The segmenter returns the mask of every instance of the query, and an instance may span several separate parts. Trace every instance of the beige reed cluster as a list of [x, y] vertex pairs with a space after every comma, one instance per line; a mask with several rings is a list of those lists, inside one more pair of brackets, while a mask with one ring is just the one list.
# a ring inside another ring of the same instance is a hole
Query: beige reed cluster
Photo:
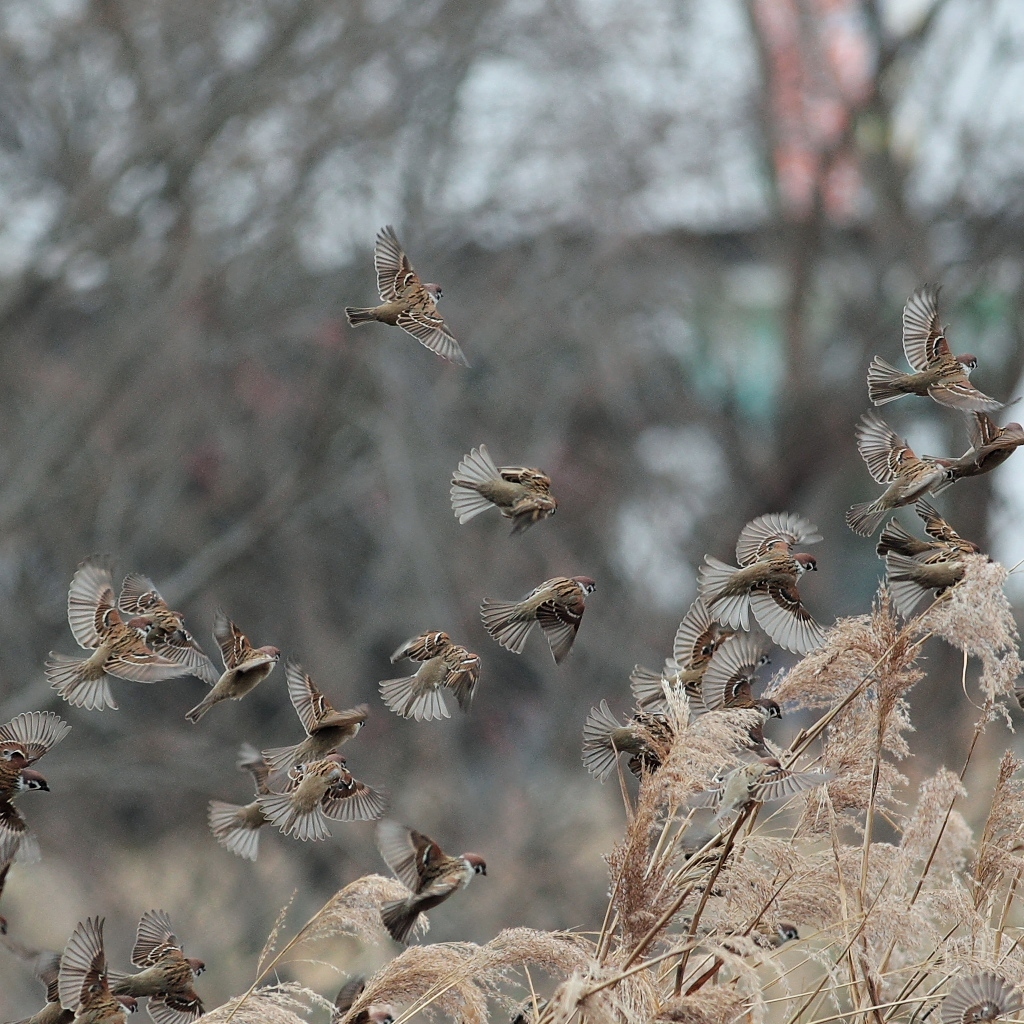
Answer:
[[[1007, 754], [1000, 767], [988, 820], [969, 868], [970, 829], [954, 808], [980, 732], [1002, 709], [1021, 670], [1015, 625], [1001, 587], [1007, 573], [959, 535], [924, 498], [962, 477], [989, 472], [1024, 441], [1019, 424], [999, 428], [987, 414], [999, 405], [969, 384], [974, 356], [952, 356], [937, 319], [936, 292], [925, 287], [904, 310], [904, 349], [914, 372], [903, 373], [876, 357], [868, 373], [869, 392], [876, 406], [915, 393], [971, 414], [971, 449], [958, 460], [918, 457], [874, 413], [864, 416], [857, 447], [885, 494], [847, 515], [854, 531], [872, 535], [890, 510], [914, 503], [927, 538], [918, 538], [893, 518], [876, 546], [888, 574], [871, 614], [840, 620], [826, 630], [807, 610], [798, 586], [818, 562], [802, 549], [823, 539], [814, 525], [794, 512], [764, 513], [745, 525], [736, 542], [734, 565], [708, 554], [662, 670], [637, 666], [629, 679], [634, 708], [624, 723], [603, 699], [584, 724], [583, 764], [601, 782], [617, 773], [627, 814], [623, 839], [609, 855], [608, 911], [596, 932], [507, 929], [481, 947], [468, 942], [409, 945], [373, 975], [347, 979], [331, 1006], [331, 1024], [403, 1024], [417, 1015], [486, 1024], [495, 1005], [515, 1024], [761, 1023], [781, 1004], [786, 1024], [824, 1024], [841, 1019], [975, 1024], [1022, 1009], [1024, 928], [1013, 918], [1024, 865], [1024, 763]], [[282, 654], [276, 646], [257, 646], [221, 611], [212, 625], [224, 670], [218, 669], [148, 577], [129, 573], [116, 597], [110, 566], [93, 557], [80, 564], [69, 587], [68, 620], [83, 657], [51, 653], [45, 668], [51, 685], [71, 706], [90, 711], [116, 708], [111, 679], [150, 683], [192, 674], [211, 689], [185, 716], [196, 725], [217, 704], [243, 698], [272, 674]], [[424, 915], [487, 871], [481, 854], [451, 855], [418, 830], [385, 819], [377, 824], [377, 845], [394, 878], [367, 874], [347, 884], [278, 950], [281, 915], [247, 992], [205, 1015], [210, 1024], [294, 1024], [325, 999], [293, 982], [267, 980], [302, 948], [332, 936], [407, 944], [427, 927]], [[286, 689], [304, 734], [292, 746], [264, 749], [243, 742], [236, 765], [253, 779], [254, 799], [245, 805], [210, 800], [208, 821], [215, 840], [238, 857], [255, 861], [264, 824], [305, 842], [329, 839], [329, 823], [379, 820], [387, 808], [385, 794], [353, 777], [339, 748], [356, 737], [371, 711], [365, 705], [339, 710], [297, 661], [285, 662]], [[47, 1004], [25, 1024], [121, 1024], [144, 998], [154, 1024], [187, 1024], [205, 1014], [193, 983], [206, 965], [185, 953], [164, 910], [148, 910], [141, 919], [128, 975], [107, 966], [101, 917], [81, 921], [61, 952], [29, 949], [5, 934], [4, 943], [43, 982]], [[906, 813], [896, 761], [908, 755], [909, 690], [923, 675], [916, 665], [923, 642], [941, 636], [982, 668], [979, 685], [985, 704], [961, 775], [943, 769], [924, 784], [917, 806]], [[427, 629], [400, 645], [390, 660], [413, 662], [415, 673], [379, 682], [382, 702], [393, 713], [422, 723], [449, 717], [449, 698], [469, 714], [483, 660], [442, 630]], [[26, 790], [49, 788], [33, 765], [71, 729], [57, 714], [36, 711], [0, 726], [0, 892], [14, 862], [37, 858], [39, 845], [12, 800]], [[462, 524], [495, 507], [518, 534], [556, 513], [550, 477], [536, 467], [498, 466], [483, 443], [460, 460], [451, 480], [451, 509]], [[378, 234], [375, 259], [381, 306], [346, 310], [353, 325], [376, 321], [402, 328], [443, 359], [468, 364], [437, 308], [441, 287], [420, 282], [390, 226]], [[569, 656], [595, 582], [577, 574], [545, 580], [519, 601], [485, 599], [480, 609], [483, 626], [499, 645], [520, 654], [538, 624], [557, 666]], [[820, 713], [783, 749], [765, 731], [785, 711]], [[756, 677], [774, 643], [802, 659], [763, 688]], [[881, 816], [895, 839], [881, 843], [872, 834]], [[539, 996], [531, 970], [548, 979], [546, 999]], [[622, 769], [622, 756], [639, 783], [634, 795]]]

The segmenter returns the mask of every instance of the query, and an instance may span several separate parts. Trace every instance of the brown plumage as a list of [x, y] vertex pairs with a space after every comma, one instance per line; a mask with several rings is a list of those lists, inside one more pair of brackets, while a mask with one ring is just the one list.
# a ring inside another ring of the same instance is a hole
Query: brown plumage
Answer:
[[870, 364], [867, 377], [869, 396], [874, 405], [879, 406], [911, 394], [931, 397], [940, 404], [967, 412], [999, 409], [1003, 404], [979, 391], [968, 379], [978, 362], [972, 354], [953, 355], [938, 319], [938, 288], [926, 285], [911, 296], [903, 311], [903, 345], [905, 356], [915, 372], [903, 373], [877, 355]]
[[393, 821], [382, 821], [377, 828], [377, 841], [382, 857], [397, 877], [411, 891], [407, 899], [384, 903], [380, 909], [384, 926], [396, 941], [406, 943], [421, 914], [435, 907], [469, 884], [475, 874], [486, 874], [486, 862], [476, 853], [467, 853], [454, 857], [445, 854], [438, 844], [427, 836]]
[[294, 766], [288, 773], [284, 790], [280, 792], [273, 791], [256, 797], [259, 806], [266, 818], [281, 831], [302, 840], [323, 840], [330, 837], [328, 819], [340, 821], [360, 821], [377, 819], [383, 814], [386, 804], [384, 795], [356, 780], [348, 770], [342, 755], [332, 754], [322, 759]]
[[748, 633], [730, 639], [714, 654], [704, 674], [701, 691], [704, 707], [709, 711], [740, 708], [760, 708], [769, 717], [781, 717], [779, 706], [773, 701], [754, 698], [752, 692], [757, 670], [768, 662], [767, 655], [762, 643]]
[[1004, 978], [990, 971], [986, 971], [957, 980], [940, 1005], [940, 1024], [974, 1024], [991, 1021], [1021, 1009], [1023, 1005], [1020, 992]]
[[734, 812], [741, 811], [753, 804], [789, 798], [812, 787], [826, 783], [834, 777], [833, 773], [812, 771], [796, 772], [784, 768], [776, 758], [763, 757], [756, 761], [745, 764], [717, 779], [704, 791], [691, 798], [690, 805], [697, 807], [709, 807], [716, 810], [715, 821], [720, 822]]
[[499, 508], [503, 517], [513, 520], [512, 534], [521, 533], [532, 525], [554, 514], [558, 503], [550, 493], [551, 479], [539, 469], [526, 467], [499, 467], [493, 462], [485, 445], [481, 444], [464, 457], [452, 478], [451, 495], [452, 508], [460, 523], [464, 523], [491, 507]]
[[[36, 790], [49, 791], [49, 787], [45, 778], [36, 770], [29, 768], [21, 768], [13, 782], [4, 782], [8, 788], [6, 795], [0, 795], [0, 864], [17, 856], [19, 861], [32, 862], [39, 859], [39, 851], [37, 839], [29, 832], [26, 820], [13, 803], [14, 798], [24, 792]], [[12, 763], [0, 758], [0, 767], [9, 772]]]
[[462, 711], [468, 712], [478, 684], [481, 664], [479, 656], [452, 642], [448, 634], [442, 631], [421, 633], [402, 644], [391, 656], [392, 663], [402, 659], [410, 659], [421, 663], [414, 675], [381, 681], [379, 685], [383, 700], [390, 709], [405, 718], [427, 721], [450, 717], [442, 690], [447, 689], [454, 695]]
[[[971, 446], [960, 458], [948, 461], [949, 483], [990, 472], [1005, 462], [1019, 446], [1024, 445], [1024, 426], [1016, 422], [1012, 422], [1000, 428], [990, 416], [983, 412], [973, 412], [970, 417], [969, 435]], [[937, 488], [941, 491], [948, 483]]]
[[236, 764], [239, 770], [251, 773], [254, 781], [257, 799], [246, 805], [238, 805], [218, 800], [210, 800], [208, 807], [208, 820], [211, 831], [218, 842], [232, 853], [245, 859], [255, 861], [258, 855], [259, 829], [269, 822], [260, 807], [258, 796], [271, 793], [267, 784], [270, 773], [270, 767], [259, 752], [249, 744], [242, 744]]
[[816, 560], [808, 554], [791, 552], [796, 544], [820, 541], [815, 527], [803, 518], [790, 513], [773, 513], [758, 517], [744, 527], [737, 544], [737, 568], [708, 555], [700, 571], [697, 589], [712, 616], [732, 629], [749, 629], [749, 614], [753, 612], [754, 617], [775, 644], [798, 654], [805, 654], [823, 645], [825, 632], [803, 607], [796, 581], [806, 572], [817, 570]]
[[73, 635], [82, 648], [95, 652], [87, 658], [75, 658], [51, 651], [45, 666], [46, 676], [52, 687], [69, 703], [89, 710], [116, 709], [108, 681], [111, 676], [143, 683], [154, 683], [189, 674], [190, 670], [157, 654], [146, 645], [138, 628], [124, 621], [116, 608], [110, 570], [93, 557], [81, 563], [71, 582], [68, 598], [68, 617]]
[[57, 982], [60, 1005], [75, 1013], [75, 1024], [124, 1024], [126, 1017], [121, 1003], [111, 991], [108, 981], [108, 968], [103, 943], [103, 918], [89, 918], [77, 925], [62, 953]]
[[[336, 997], [330, 1024], [341, 1024], [365, 988], [365, 976], [355, 976], [343, 985]], [[392, 1024], [394, 1017], [394, 1009], [389, 1004], [375, 1003], [358, 1011], [346, 1021], [346, 1024]]]
[[630, 755], [628, 765], [634, 775], [639, 778], [643, 773], [656, 771], [661, 765], [671, 744], [672, 732], [666, 720], [661, 716], [645, 713], [636, 714], [626, 724], [621, 724], [611, 713], [607, 701], [602, 700], [598, 708], [592, 708], [584, 725], [582, 759], [589, 773], [603, 783], [613, 771], [618, 755], [624, 753]]
[[436, 354], [449, 361], [464, 366], [470, 365], [437, 309], [437, 302], [442, 296], [440, 285], [421, 282], [402, 248], [392, 227], [388, 224], [377, 235], [374, 258], [381, 304], [375, 307], [346, 307], [345, 312], [350, 325], [355, 326], [376, 321], [400, 327]]
[[187, 671], [211, 686], [215, 684], [220, 675], [212, 662], [185, 626], [183, 616], [169, 607], [151, 580], [144, 576], [133, 573], [124, 578], [118, 602], [119, 610], [132, 617], [133, 623], [145, 627], [145, 643], [158, 655], [183, 666]]
[[368, 716], [368, 706], [364, 704], [342, 711], [336, 710], [299, 663], [290, 661], [285, 664], [289, 698], [306, 733], [306, 739], [296, 745], [264, 750], [263, 755], [272, 772], [285, 771], [296, 764], [320, 759], [336, 750], [359, 732]]
[[590, 577], [579, 576], [571, 578], [557, 577], [545, 581], [519, 602], [500, 601], [485, 599], [481, 606], [481, 617], [487, 631], [500, 645], [517, 654], [522, 652], [529, 634], [535, 624], [539, 623], [551, 650], [555, 663], [560, 664], [571, 650], [585, 610], [585, 598], [596, 589], [596, 583]]
[[226, 700], [240, 700], [249, 693], [270, 674], [280, 658], [280, 650], [273, 646], [254, 648], [248, 639], [221, 609], [216, 614], [213, 635], [220, 648], [225, 671], [204, 699], [184, 716], [191, 722], [196, 723], [215, 705]]

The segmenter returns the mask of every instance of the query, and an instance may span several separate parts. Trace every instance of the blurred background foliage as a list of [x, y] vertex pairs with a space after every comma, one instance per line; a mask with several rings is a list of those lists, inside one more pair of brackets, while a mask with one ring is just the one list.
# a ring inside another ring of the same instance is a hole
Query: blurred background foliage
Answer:
[[[1024, 11], [1015, 0], [345, 0], [6, 0], [0, 21], [0, 717], [49, 706], [69, 718], [75, 731], [44, 766], [54, 792], [21, 801], [42, 841], [44, 862], [13, 869], [3, 903], [14, 937], [58, 949], [81, 916], [106, 913], [114, 963], [123, 967], [139, 914], [166, 907], [190, 951], [211, 965], [199, 986], [210, 1005], [247, 985], [265, 935], [294, 888], [297, 919], [359, 873], [382, 869], [368, 825], [337, 826], [335, 841], [305, 846], [266, 831], [256, 866], [232, 858], [206, 831], [206, 799], [250, 800], [249, 782], [233, 768], [239, 741], [271, 746], [299, 738], [280, 669], [249, 698], [189, 727], [182, 716], [204, 691], [198, 680], [115, 687], [121, 711], [89, 714], [59, 704], [41, 676], [47, 650], [75, 650], [65, 619], [67, 582], [85, 555], [109, 552], [118, 570], [148, 573], [204, 642], [220, 605], [254, 638], [300, 660], [338, 705], [369, 701], [371, 721], [347, 751], [356, 776], [389, 789], [395, 814], [451, 848], [485, 852], [490, 876], [435, 914], [434, 937], [484, 940], [504, 925], [599, 927], [607, 888], [602, 860], [623, 820], [618, 787], [593, 784], [578, 761], [583, 719], [602, 696], [624, 711], [631, 666], [664, 659], [704, 552], [728, 558], [741, 524], [760, 512], [788, 509], [810, 516], [826, 536], [804, 598], [820, 621], [867, 610], [882, 571], [870, 545], [844, 528], [844, 508], [877, 492], [852, 443], [871, 354], [898, 361], [901, 305], [920, 283], [940, 281], [954, 349], [979, 354], [978, 387], [1008, 399], [1021, 381], [1024, 278]], [[470, 717], [417, 726], [387, 713], [376, 694], [392, 648], [421, 629], [445, 629], [485, 659], [480, 691]], [[442, 310], [473, 365], [467, 372], [444, 364], [397, 330], [346, 327], [342, 307], [374, 301], [371, 242], [381, 224], [393, 222], [419, 271], [445, 286]], [[517, 659], [486, 637], [476, 610], [483, 596], [515, 597], [551, 575], [582, 573], [599, 580], [572, 658], [557, 670], [538, 636]], [[464, 452], [484, 441], [500, 463], [540, 465], [553, 477], [558, 517], [513, 540], [495, 513], [459, 528], [448, 503], [448, 478]], [[1011, 564], [1024, 555], [1024, 467], [1012, 461], [996, 474], [963, 483], [940, 500], [954, 526]], [[910, 778], [963, 759], [960, 666], [935, 642], [928, 677], [911, 695], [919, 733]], [[957, 455], [968, 446], [960, 416], [910, 399], [885, 412], [920, 451]], [[4, 1010], [29, 1013], [42, 993], [18, 962], [0, 955]], [[339, 946], [323, 953], [347, 972], [388, 953]], [[311, 964], [296, 971], [332, 995], [338, 976]], [[1007, 735], [995, 727], [984, 741], [1001, 750]]]

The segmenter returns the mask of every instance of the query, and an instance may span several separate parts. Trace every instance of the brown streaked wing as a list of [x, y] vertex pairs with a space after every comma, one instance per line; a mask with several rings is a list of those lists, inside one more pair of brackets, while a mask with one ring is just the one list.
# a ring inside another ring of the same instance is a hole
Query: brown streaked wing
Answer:
[[22, 842], [29, 835], [26, 821], [12, 802], [8, 799], [0, 799], [0, 862], [8, 862], [12, 860]]
[[824, 644], [825, 631], [819, 626], [802, 605], [799, 593], [795, 584], [773, 584], [751, 591], [750, 606], [756, 620], [772, 641], [777, 645], [798, 654], [806, 654]]
[[706, 662], [710, 655], [709, 651], [717, 646], [723, 629], [712, 617], [703, 600], [699, 597], [692, 602], [679, 625], [674, 638], [672, 659], [680, 667], [686, 669], [692, 668]]
[[154, 683], [176, 678], [188, 674], [188, 670], [183, 666], [162, 658], [149, 649], [140, 638], [126, 635], [108, 659], [104, 667], [108, 674], [127, 680], [143, 683]]
[[702, 679], [701, 694], [705, 707], [709, 710], [718, 710], [727, 706], [735, 697], [737, 688], [745, 681], [748, 691], [755, 676], [756, 669], [764, 653], [764, 648], [755, 638], [748, 634], [730, 639], [714, 653]]
[[124, 578], [120, 595], [118, 599], [118, 607], [123, 611], [131, 615], [140, 614], [156, 606], [167, 610], [168, 606], [151, 580], [146, 577], [136, 573], [130, 573]]
[[377, 828], [377, 844], [383, 858], [399, 880], [413, 892], [417, 894], [436, 872], [436, 865], [445, 860], [446, 856], [438, 844], [424, 834], [393, 821], [382, 821]]
[[925, 531], [928, 535], [936, 540], [947, 543], [954, 543], [961, 539], [958, 535], [930, 503], [923, 499], [916, 501], [916, 511], [923, 521], [925, 526]]
[[179, 665], [188, 673], [195, 676], [212, 687], [218, 680], [220, 676], [213, 663], [188, 631], [182, 628], [173, 633], [165, 639], [154, 642], [150, 645], [152, 650], [163, 659]]
[[98, 648], [107, 629], [107, 619], [116, 604], [110, 569], [105, 565], [89, 558], [81, 563], [74, 575], [69, 588], [68, 599], [68, 619], [73, 634], [79, 645], [86, 649]]
[[0, 728], [0, 748], [7, 749], [17, 748], [23, 752], [29, 765], [34, 763], [64, 738], [72, 727], [53, 712], [35, 712], [21, 713]]
[[528, 467], [519, 467], [506, 466], [498, 468], [499, 473], [506, 481], [527, 486], [533, 490], [546, 493], [550, 490], [551, 482], [550, 478], [539, 469]]
[[427, 348], [443, 358], [456, 364], [469, 367], [469, 363], [456, 340], [447, 327], [427, 293], [423, 292], [423, 301], [416, 307], [400, 313], [396, 320], [396, 325], [414, 337]]
[[404, 658], [416, 661], [426, 661], [443, 653], [451, 644], [451, 640], [448, 634], [442, 631], [428, 631], [411, 638], [398, 647], [390, 658], [392, 663]]
[[789, 798], [820, 784], [830, 781], [834, 776], [830, 773], [812, 771], [804, 772], [795, 772], [782, 768], [769, 768], [753, 786], [753, 796], [760, 803]]
[[916, 371], [925, 371], [944, 359], [952, 356], [938, 320], [937, 306], [939, 289], [927, 284], [914, 293], [905, 305], [903, 313], [903, 348], [908, 362]]
[[815, 526], [802, 516], [787, 512], [763, 514], [745, 525], [739, 536], [736, 547], [736, 555], [740, 566], [750, 565], [762, 558], [781, 544], [785, 544], [788, 552], [795, 544], [812, 544], [823, 540]]
[[245, 635], [226, 615], [222, 610], [218, 609], [216, 614], [213, 635], [221, 651], [223, 661], [226, 669], [236, 668], [252, 654], [254, 649]]
[[420, 282], [391, 225], [387, 225], [379, 231], [376, 240], [374, 258], [378, 289], [382, 301], [389, 302], [398, 299], [409, 285]]
[[289, 698], [308, 736], [324, 713], [333, 710], [322, 693], [299, 663], [290, 660], [286, 665], [287, 686]]
[[184, 995], [176, 993], [165, 993], [149, 999], [147, 1010], [154, 1024], [185, 1024], [202, 1016], [204, 1009], [201, 999], [195, 994]]
[[569, 607], [562, 603], [551, 600], [547, 600], [538, 607], [536, 615], [537, 620], [547, 640], [556, 664], [560, 664], [568, 654], [573, 644], [582, 620], [582, 611]]
[[168, 948], [182, 949], [181, 943], [173, 932], [169, 916], [166, 911], [154, 909], [145, 912], [139, 922], [136, 939], [130, 958], [134, 965], [141, 968], [153, 966]]
[[330, 787], [321, 802], [321, 807], [326, 816], [334, 820], [345, 821], [366, 821], [380, 819], [386, 808], [386, 801], [383, 795], [350, 775], [348, 780], [343, 780]]
[[76, 927], [62, 953], [58, 979], [58, 988], [61, 1005], [66, 1009], [77, 1010], [88, 990], [95, 987], [107, 990], [107, 966], [103, 945], [103, 918], [88, 918]]
[[342, 986], [337, 995], [334, 1004], [336, 1013], [340, 1016], [344, 1016], [364, 990], [366, 986], [366, 976], [358, 975], [353, 977]]
[[929, 389], [929, 395], [939, 404], [965, 412], [1000, 409], [1005, 404], [985, 394], [975, 387], [965, 375], [963, 379], [957, 382], [939, 385]]
[[878, 414], [872, 411], [862, 415], [861, 421], [856, 430], [857, 447], [873, 479], [880, 484], [888, 484], [912, 462], [919, 461], [904, 439], [898, 436]]
[[968, 434], [973, 447], [977, 449], [992, 443], [1001, 435], [1001, 429], [987, 413], [980, 411], [974, 411], [969, 418]]
[[[958, 979], [941, 1004], [940, 1015], [941, 1024], [972, 1024], [976, 1021], [990, 1020], [1021, 1008], [1022, 999], [1019, 992], [1004, 978], [989, 971]], [[987, 1010], [983, 1016], [980, 1012], [983, 1007]]]

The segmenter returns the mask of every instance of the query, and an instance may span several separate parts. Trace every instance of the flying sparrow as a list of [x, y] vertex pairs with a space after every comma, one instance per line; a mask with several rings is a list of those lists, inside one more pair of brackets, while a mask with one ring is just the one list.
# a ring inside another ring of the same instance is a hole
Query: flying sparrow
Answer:
[[862, 536], [872, 536], [889, 511], [915, 502], [949, 478], [949, 461], [928, 457], [918, 458], [903, 438], [899, 437], [875, 412], [863, 414], [856, 431], [858, 449], [873, 479], [879, 483], [888, 485], [882, 495], [873, 502], [856, 504], [847, 512], [846, 521], [851, 530]]
[[299, 663], [290, 661], [285, 664], [289, 698], [306, 733], [306, 739], [296, 745], [264, 750], [263, 755], [272, 772], [285, 771], [296, 764], [319, 759], [334, 751], [357, 734], [364, 724], [368, 714], [368, 707], [364, 703], [346, 711], [337, 712]]
[[61, 955], [57, 986], [61, 1006], [75, 1013], [74, 1024], [124, 1024], [126, 1017], [121, 1002], [111, 991], [108, 981], [108, 969], [103, 942], [103, 918], [89, 918], [77, 925]]
[[[268, 822], [257, 799], [246, 805], [238, 805], [211, 799], [208, 808], [208, 820], [211, 831], [218, 842], [231, 852], [245, 859], [255, 861], [258, 853], [259, 829]], [[252, 773], [257, 797], [271, 793], [267, 784], [271, 769], [261, 754], [249, 744], [242, 743], [236, 765], [240, 770]]]
[[461, 709], [468, 713], [479, 680], [480, 658], [463, 647], [452, 643], [447, 633], [438, 631], [423, 633], [405, 642], [390, 656], [392, 664], [403, 658], [421, 662], [414, 675], [380, 681], [380, 691], [385, 704], [393, 711], [405, 718], [427, 721], [450, 717], [441, 689], [451, 690]]
[[454, 857], [445, 854], [438, 844], [425, 835], [393, 821], [382, 821], [377, 827], [377, 843], [383, 859], [401, 882], [410, 890], [410, 896], [403, 900], [384, 903], [381, 908], [382, 921], [389, 934], [398, 942], [406, 943], [421, 914], [432, 909], [469, 884], [475, 874], [486, 874], [486, 862], [476, 853], [467, 853]]
[[68, 618], [73, 635], [82, 648], [95, 652], [83, 660], [51, 652], [44, 668], [50, 686], [72, 705], [100, 711], [104, 707], [116, 708], [108, 682], [109, 675], [144, 683], [153, 683], [189, 674], [189, 669], [149, 650], [135, 624], [124, 622], [115, 605], [110, 569], [91, 558], [81, 563], [71, 582], [68, 599]]
[[796, 772], [783, 768], [776, 758], [765, 757], [743, 765], [714, 780], [709, 788], [691, 798], [690, 805], [696, 807], [709, 807], [716, 810], [715, 821], [720, 822], [733, 813], [742, 811], [753, 804], [789, 798], [812, 787], [828, 782], [834, 777], [833, 773], [813, 771]]
[[592, 708], [585, 723], [582, 759], [589, 773], [603, 783], [614, 769], [619, 753], [630, 754], [629, 768], [635, 776], [640, 777], [644, 771], [653, 772], [661, 765], [672, 739], [671, 729], [663, 717], [645, 713], [633, 716], [632, 720], [623, 725], [611, 713], [607, 700], [602, 700], [598, 708]]
[[907, 360], [915, 372], [904, 374], [876, 354], [869, 367], [867, 377], [870, 401], [877, 407], [909, 394], [928, 395], [940, 404], [967, 412], [999, 409], [1003, 404], [979, 391], [968, 379], [978, 360], [971, 354], [953, 356], [943, 330], [939, 323], [937, 309], [938, 289], [926, 285], [912, 295], [903, 310], [903, 347]]
[[555, 663], [560, 664], [569, 653], [581, 623], [585, 607], [585, 598], [596, 589], [596, 581], [584, 575], [571, 578], [557, 577], [545, 581], [519, 602], [497, 601], [485, 598], [481, 606], [481, 617], [486, 629], [500, 645], [517, 654], [522, 652], [527, 638], [535, 623], [539, 623], [551, 650]]
[[272, 672], [280, 657], [280, 650], [273, 646], [253, 647], [248, 639], [222, 611], [216, 613], [213, 635], [220, 648], [225, 670], [206, 697], [186, 714], [186, 719], [195, 724], [214, 706], [225, 700], [240, 700], [250, 692]]
[[770, 700], [752, 698], [752, 686], [756, 679], [757, 669], [769, 662], [763, 645], [748, 633], [730, 639], [713, 655], [704, 675], [701, 692], [704, 706], [709, 711], [738, 708], [761, 708], [768, 717], [777, 718], [782, 716], [778, 703]]
[[442, 358], [464, 366], [469, 364], [459, 345], [437, 310], [437, 302], [442, 296], [442, 288], [437, 284], [421, 282], [402, 248], [392, 227], [388, 225], [378, 232], [376, 241], [374, 259], [381, 305], [366, 308], [346, 307], [345, 311], [349, 324], [353, 326], [376, 321], [400, 327]]
[[38, 843], [34, 835], [28, 831], [27, 822], [12, 802], [14, 798], [24, 792], [36, 790], [50, 791], [46, 779], [36, 770], [29, 768], [21, 768], [13, 780], [8, 775], [13, 763], [0, 758], [0, 768], [4, 773], [4, 790], [0, 794], [0, 864], [16, 857], [21, 862], [32, 862], [39, 859]]
[[[364, 976], [355, 976], [343, 985], [336, 997], [330, 1024], [340, 1024], [364, 990], [366, 982]], [[388, 1004], [373, 1004], [360, 1010], [353, 1016], [347, 1020], [345, 1024], [392, 1024], [394, 1017], [394, 1009]]]
[[887, 584], [897, 609], [905, 619], [911, 618], [918, 603], [930, 592], [936, 598], [963, 579], [965, 570], [962, 560], [962, 553], [948, 549], [928, 555], [913, 558], [894, 552], [889, 552], [885, 557], [887, 576]]
[[288, 771], [285, 790], [257, 796], [257, 801], [266, 818], [282, 832], [293, 835], [300, 840], [323, 840], [330, 837], [328, 819], [343, 821], [375, 820], [383, 814], [386, 804], [382, 794], [354, 778], [348, 770], [343, 757], [338, 754], [330, 754], [324, 758], [295, 766]]
[[[54, 713], [37, 711], [19, 714], [9, 722], [0, 727], [0, 762], [8, 762], [17, 768], [31, 766], [62, 740], [72, 727]], [[0, 780], [0, 793], [4, 785]]]
[[988, 971], [957, 980], [940, 1005], [940, 1024], [977, 1024], [995, 1020], [1021, 1009], [1024, 1004], [1019, 991], [1005, 979]]
[[[990, 472], [1005, 462], [1024, 441], [1024, 426], [1016, 422], [1012, 422], [1001, 428], [985, 412], [973, 412], [970, 417], [969, 437], [972, 445], [959, 459], [949, 460], [949, 483], [953, 483], [960, 479]], [[936, 490], [941, 490], [949, 484], [944, 484]]]
[[550, 493], [551, 479], [539, 469], [524, 467], [497, 467], [482, 443], [478, 449], [474, 448], [460, 463], [452, 479], [451, 500], [453, 510], [460, 523], [464, 523], [491, 507], [499, 508], [503, 517], [513, 520], [512, 534], [520, 533], [535, 523], [554, 514], [558, 503]]
[[819, 539], [815, 528], [803, 518], [787, 513], [778, 513], [759, 517], [744, 527], [737, 546], [739, 569], [708, 555], [700, 570], [698, 588], [702, 599], [712, 615], [731, 629], [749, 629], [749, 611], [776, 645], [799, 654], [805, 654], [823, 645], [825, 632], [803, 607], [796, 582], [803, 573], [817, 570], [816, 559], [804, 553], [792, 554], [793, 546], [800, 543], [812, 543]]
[[186, 628], [181, 613], [171, 610], [150, 579], [133, 572], [124, 578], [118, 602], [119, 609], [133, 618], [133, 622], [144, 627], [144, 638], [147, 646], [160, 656], [177, 663], [208, 685], [213, 686], [220, 675], [213, 663]]

